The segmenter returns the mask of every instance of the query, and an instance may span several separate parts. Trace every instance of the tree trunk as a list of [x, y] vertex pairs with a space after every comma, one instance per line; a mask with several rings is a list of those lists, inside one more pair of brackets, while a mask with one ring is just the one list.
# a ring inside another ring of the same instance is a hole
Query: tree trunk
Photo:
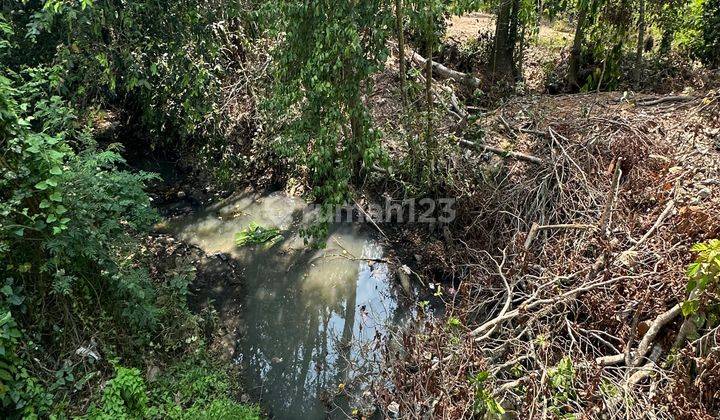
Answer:
[[432, 12], [428, 12], [428, 21], [427, 52], [427, 56], [425, 72], [426, 82], [425, 91], [426, 89], [427, 115], [426, 140], [428, 143], [428, 147], [430, 147], [432, 140], [432, 110], [433, 106], [432, 83], [432, 78], [433, 68], [432, 64], [433, 44], [433, 36], [432, 32], [433, 22]]
[[643, 59], [643, 53], [645, 33], [645, 0], [640, 0], [639, 8], [638, 31], [638, 35], [636, 52], [634, 72], [634, 80], [637, 87], [640, 82], [642, 69]]
[[579, 83], [578, 78], [582, 46], [584, 39], [584, 35], [589, 7], [588, 0], [582, 0], [579, 4], [579, 10], [577, 23], [571, 53], [569, 60], [567, 80], [569, 88], [573, 90], [579, 89]]
[[542, 16], [544, 8], [544, 2], [543, 0], [539, 0], [537, 4], [536, 26], [538, 30], [535, 36], [535, 41], [537, 42], [540, 38], [540, 33], [539, 29], [541, 25], [542, 21]]
[[514, 78], [514, 65], [513, 54], [514, 46], [512, 43], [511, 22], [513, 6], [517, 0], [501, 0], [498, 7], [496, 29], [491, 71], [494, 80], [508, 80]]
[[406, 70], [404, 37], [403, 20], [403, 4], [402, 0], [395, 0], [396, 16], [396, 28], [399, 53], [399, 69], [400, 83], [401, 99], [404, 106], [406, 103], [406, 97], [405, 86]]
[[663, 33], [660, 44], [659, 50], [659, 54], [664, 58], [670, 51], [672, 46], [672, 42], [675, 36], [674, 28], [666, 28]]

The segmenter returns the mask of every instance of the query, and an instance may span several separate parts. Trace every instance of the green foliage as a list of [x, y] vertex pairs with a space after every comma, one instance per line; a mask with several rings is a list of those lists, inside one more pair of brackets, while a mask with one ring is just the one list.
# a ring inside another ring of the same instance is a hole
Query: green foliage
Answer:
[[91, 412], [89, 417], [95, 419], [144, 418], [148, 411], [148, 400], [146, 386], [144, 381], [138, 369], [130, 369], [119, 366], [116, 369], [116, 376], [107, 382], [102, 397], [102, 406], [99, 411]]
[[687, 267], [687, 273], [688, 279], [687, 292], [689, 296], [688, 300], [682, 304], [682, 312], [685, 317], [696, 314], [700, 308], [701, 303], [698, 297], [700, 294], [706, 291], [716, 292], [720, 281], [720, 239], [714, 239], [704, 243], [700, 243], [693, 246], [692, 251], [697, 253], [696, 260]]
[[575, 378], [575, 370], [571, 358], [567, 356], [560, 360], [557, 366], [549, 370], [548, 374], [549, 376], [551, 385], [558, 391], [564, 394], [568, 394], [572, 392], [572, 390]]
[[0, 291], [0, 410], [10, 417], [33, 417], [49, 411], [52, 403], [52, 396], [44, 386], [28, 371], [26, 362], [19, 351], [22, 341], [25, 337], [23, 332], [13, 316], [13, 312], [22, 313], [27, 310], [24, 304], [25, 298], [22, 292], [22, 288], [14, 283], [12, 279], [7, 279]]
[[230, 394], [236, 390], [229, 377], [220, 367], [210, 364], [206, 361], [207, 355], [201, 353], [194, 357], [190, 357], [173, 366], [148, 386], [138, 370], [116, 366], [116, 376], [106, 383], [100, 406], [90, 409], [87, 418], [94, 419], [143, 418], [196, 419], [231, 419], [252, 420], [260, 418], [258, 407], [240, 404], [230, 398]]
[[661, 25], [668, 33], [661, 41], [666, 45], [661, 45], [661, 49], [665, 52], [669, 51], [671, 47], [675, 47], [682, 54], [696, 57], [702, 54], [703, 46], [702, 23], [703, 5], [706, 0], [690, 0], [677, 5], [665, 4], [660, 13]]
[[548, 375], [552, 389], [552, 408], [556, 416], [566, 418], [574, 418], [574, 414], [566, 412], [567, 402], [576, 398], [575, 382], [576, 378], [576, 371], [571, 358], [566, 356], [560, 360], [556, 366], [548, 370]]
[[[0, 96], [6, 105], [4, 130], [11, 136], [5, 140], [7, 151], [1, 160], [5, 170], [1, 179], [2, 199], [0, 205], [0, 254], [7, 263], [0, 269], [5, 276], [13, 276], [24, 286], [32, 280], [37, 299], [76, 300], [89, 303], [97, 299], [96, 289], [105, 290], [105, 301], [122, 306], [113, 308], [130, 326], [143, 328], [153, 323], [153, 298], [147, 274], [133, 267], [125, 256], [138, 244], [133, 235], [148, 229], [155, 218], [143, 189], [145, 182], [153, 178], [150, 174], [126, 172], [117, 168], [125, 162], [116, 152], [97, 150], [87, 132], [77, 126], [74, 111], [60, 97], [49, 94], [53, 69], [39, 68], [25, 71], [24, 84], [12, 83], [9, 79], [0, 80]], [[34, 98], [34, 106], [16, 101], [20, 98]], [[85, 150], [75, 151], [78, 146], [85, 146]]]
[[196, 133], [212, 133], [220, 124], [217, 105], [221, 100], [221, 83], [237, 63], [243, 44], [229, 41], [242, 31], [237, 22], [242, 2], [166, 1], [154, 2], [103, 0], [48, 0], [39, 2], [26, 2], [13, 13], [13, 26], [18, 34], [16, 61], [24, 63], [53, 62], [63, 67], [60, 91], [78, 102], [114, 103], [125, 102], [127, 106], [138, 110], [146, 129], [162, 141], [165, 134], [183, 138]]
[[[362, 97], [370, 91], [371, 75], [381, 69], [388, 55], [386, 41], [391, 32], [392, 18], [389, 1], [377, 0], [359, 2], [339, 2], [326, 0], [314, 2], [296, 1], [268, 2], [265, 13], [280, 41], [273, 53], [275, 61], [275, 82], [272, 99], [266, 104], [269, 112], [268, 119], [275, 122], [279, 137], [274, 144], [276, 150], [298, 169], [307, 168], [314, 187], [313, 196], [325, 205], [323, 211], [327, 216], [331, 205], [341, 203], [347, 199], [349, 180], [381, 159], [379, 143], [380, 134], [374, 128]], [[324, 237], [327, 231], [327, 223], [310, 228], [306, 233], [314, 237]]]
[[261, 226], [252, 221], [251, 224], [236, 234], [235, 242], [239, 246], [244, 246], [262, 244], [269, 242], [271, 247], [276, 241], [283, 239], [278, 228], [270, 228]]
[[195, 404], [176, 418], [189, 420], [202, 419], [239, 420], [252, 420], [259, 419], [259, 408], [240, 404], [227, 398], [217, 398], [204, 407], [196, 405]]
[[702, 16], [702, 47], [700, 53], [701, 58], [709, 65], [714, 68], [720, 67], [720, 0], [704, 0]]
[[[3, 308], [3, 313], [0, 314], [0, 397], [2, 400], [2, 407], [13, 406], [15, 402], [11, 401], [11, 395], [13, 391], [17, 389], [18, 385], [15, 380], [18, 366], [20, 362], [16, 352], [18, 340], [22, 335], [13, 317], [11, 312]], [[7, 293], [4, 287], [3, 294]]]
[[[9, 417], [46, 416], [67, 411], [67, 403], [99, 374], [92, 358], [80, 366], [56, 362], [66, 359], [92, 335], [108, 346], [102, 350], [131, 354], [152, 341], [165, 351], [173, 351], [184, 345], [185, 335], [197, 334], [198, 319], [187, 307], [187, 287], [194, 273], [180, 270], [160, 284], [153, 284], [147, 271], [138, 264], [139, 239], [157, 218], [143, 189], [154, 175], [127, 171], [115, 144], [100, 150], [76, 109], [59, 92], [66, 92], [63, 66], [8, 66], [2, 60], [0, 82], [0, 141], [3, 151], [0, 161], [0, 364], [0, 410]], [[129, 398], [133, 371], [120, 371], [117, 379], [108, 390], [108, 407], [113, 407], [110, 417], [123, 407], [111, 402], [112, 398]], [[0, 32], [9, 36], [0, 43], [0, 52], [20, 50], [4, 21], [0, 20]], [[127, 409], [140, 410], [143, 406], [130, 404]]]
[[454, 317], [450, 317], [449, 319], [448, 317], [447, 324], [448, 328], [453, 329], [457, 329], [461, 327], [462, 325], [461, 321], [458, 318]]
[[464, 7], [454, 2], [449, 2], [442, 0], [406, 0], [404, 3], [407, 9], [405, 14], [408, 19], [408, 26], [410, 34], [410, 38], [422, 54], [427, 55], [428, 48], [432, 48], [433, 51], [437, 51], [441, 45], [440, 41], [445, 35], [447, 28], [447, 20], [453, 11], [463, 11]]
[[[603, 87], [609, 90], [616, 89], [626, 82], [630, 67], [635, 65], [634, 52], [637, 46], [637, 33], [639, 19], [639, 1], [591, 0], [578, 2], [578, 7], [585, 5], [588, 11], [589, 22], [586, 39], [583, 43], [582, 54], [583, 70], [580, 75], [584, 91], [596, 89], [601, 82]], [[675, 69], [669, 65], [669, 53], [673, 47], [683, 57], [700, 60], [710, 67], [717, 67], [720, 62], [720, 2], [716, 0], [685, 0], [674, 2], [646, 2], [644, 20], [647, 29], [646, 34], [654, 39], [653, 34], [660, 36], [659, 47], [656, 53], [649, 51], [644, 56], [654, 57], [659, 71], [666, 73]], [[561, 10], [565, 7], [562, 2], [554, 5]]]
[[468, 382], [473, 386], [475, 394], [474, 398], [473, 409], [477, 415], [488, 414], [496, 416], [501, 416], [506, 412], [503, 408], [494, 398], [491, 392], [487, 390], [486, 385], [489, 378], [489, 373], [485, 371], [482, 371], [470, 377]]

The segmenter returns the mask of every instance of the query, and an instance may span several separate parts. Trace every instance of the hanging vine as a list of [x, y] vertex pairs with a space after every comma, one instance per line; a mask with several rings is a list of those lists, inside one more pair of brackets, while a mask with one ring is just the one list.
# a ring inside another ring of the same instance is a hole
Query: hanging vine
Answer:
[[[277, 151], [291, 163], [308, 171], [314, 198], [324, 204], [323, 212], [327, 214], [331, 206], [348, 199], [348, 183], [381, 158], [379, 141], [380, 133], [374, 128], [363, 98], [371, 86], [371, 76], [381, 69], [388, 55], [386, 41], [391, 33], [394, 20], [391, 1], [379, 0], [340, 2], [325, 0], [316, 2], [290, 1], [267, 4], [268, 17], [276, 18], [271, 31], [281, 40], [274, 51], [275, 67], [275, 81], [272, 99], [268, 103], [271, 116], [279, 123], [275, 145]], [[328, 224], [322, 223], [310, 228], [307, 233], [314, 237], [324, 237]]]

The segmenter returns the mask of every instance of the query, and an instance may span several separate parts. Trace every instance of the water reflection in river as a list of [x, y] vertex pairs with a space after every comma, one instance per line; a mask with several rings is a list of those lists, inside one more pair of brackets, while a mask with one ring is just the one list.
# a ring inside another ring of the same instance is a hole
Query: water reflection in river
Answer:
[[[208, 253], [220, 252], [230, 254], [244, 270], [245, 294], [240, 298], [243, 327], [237, 337], [236, 359], [244, 368], [250, 384], [276, 418], [344, 418], [349, 409], [346, 401], [322, 397], [332, 394], [345, 384], [358, 383], [352, 380], [373, 370], [375, 358], [379, 357], [377, 336], [381, 336], [386, 325], [400, 322], [404, 312], [398, 305], [394, 290], [389, 281], [387, 264], [373, 260], [383, 258], [383, 247], [359, 226], [352, 224], [332, 225], [326, 249], [317, 250], [306, 248], [298, 231], [310, 211], [302, 200], [278, 193], [265, 196], [249, 195], [232, 198], [173, 223], [170, 227], [180, 239], [193, 243]], [[273, 246], [237, 247], [234, 242], [234, 235], [252, 222], [282, 229], [283, 239]], [[333, 400], [333, 408], [328, 415], [323, 401]], [[347, 386], [357, 395], [362, 394], [363, 388]], [[217, 299], [232, 300], [237, 297], [220, 295]]]

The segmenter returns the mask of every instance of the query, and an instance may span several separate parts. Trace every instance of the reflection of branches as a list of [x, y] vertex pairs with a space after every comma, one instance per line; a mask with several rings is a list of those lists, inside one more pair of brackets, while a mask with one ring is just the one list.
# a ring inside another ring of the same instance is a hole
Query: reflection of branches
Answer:
[[[226, 325], [227, 329], [238, 334], [238, 359], [245, 369], [245, 375], [249, 380], [248, 390], [260, 394], [260, 399], [270, 402], [270, 412], [279, 417], [308, 413], [321, 413], [323, 408], [318, 396], [324, 396], [323, 402], [334, 404], [349, 413], [346, 397], [334, 398], [338, 383], [346, 384], [348, 390], [362, 388], [361, 384], [377, 372], [377, 341], [374, 334], [381, 327], [370, 322], [363, 311], [362, 320], [356, 315], [358, 304], [368, 304], [368, 290], [373, 290], [371, 297], [376, 298], [375, 288], [382, 283], [368, 280], [372, 277], [378, 279], [388, 275], [380, 244], [365, 244], [362, 253], [355, 250], [352, 242], [344, 243], [337, 237], [347, 231], [331, 226], [331, 238], [339, 248], [315, 252], [288, 252], [288, 247], [294, 240], [298, 225], [294, 225], [273, 248], [257, 247], [253, 249], [233, 250], [228, 254], [222, 254], [222, 261], [229, 261], [247, 279], [242, 288], [230, 289], [219, 283], [207, 289], [223, 303], [218, 308], [223, 318], [235, 323]], [[233, 210], [225, 204], [198, 215], [189, 225], [186, 235], [212, 243], [224, 244], [222, 234], [230, 229], [202, 229], [204, 223], [241, 223], [237, 220], [224, 222], [217, 218], [217, 212]], [[396, 309], [390, 305], [379, 315], [384, 319]], [[236, 325], [237, 315], [241, 310], [244, 327]], [[319, 268], [311, 269], [317, 261]], [[246, 294], [242, 300], [239, 291]], [[325, 293], [332, 291], [330, 299]]]

